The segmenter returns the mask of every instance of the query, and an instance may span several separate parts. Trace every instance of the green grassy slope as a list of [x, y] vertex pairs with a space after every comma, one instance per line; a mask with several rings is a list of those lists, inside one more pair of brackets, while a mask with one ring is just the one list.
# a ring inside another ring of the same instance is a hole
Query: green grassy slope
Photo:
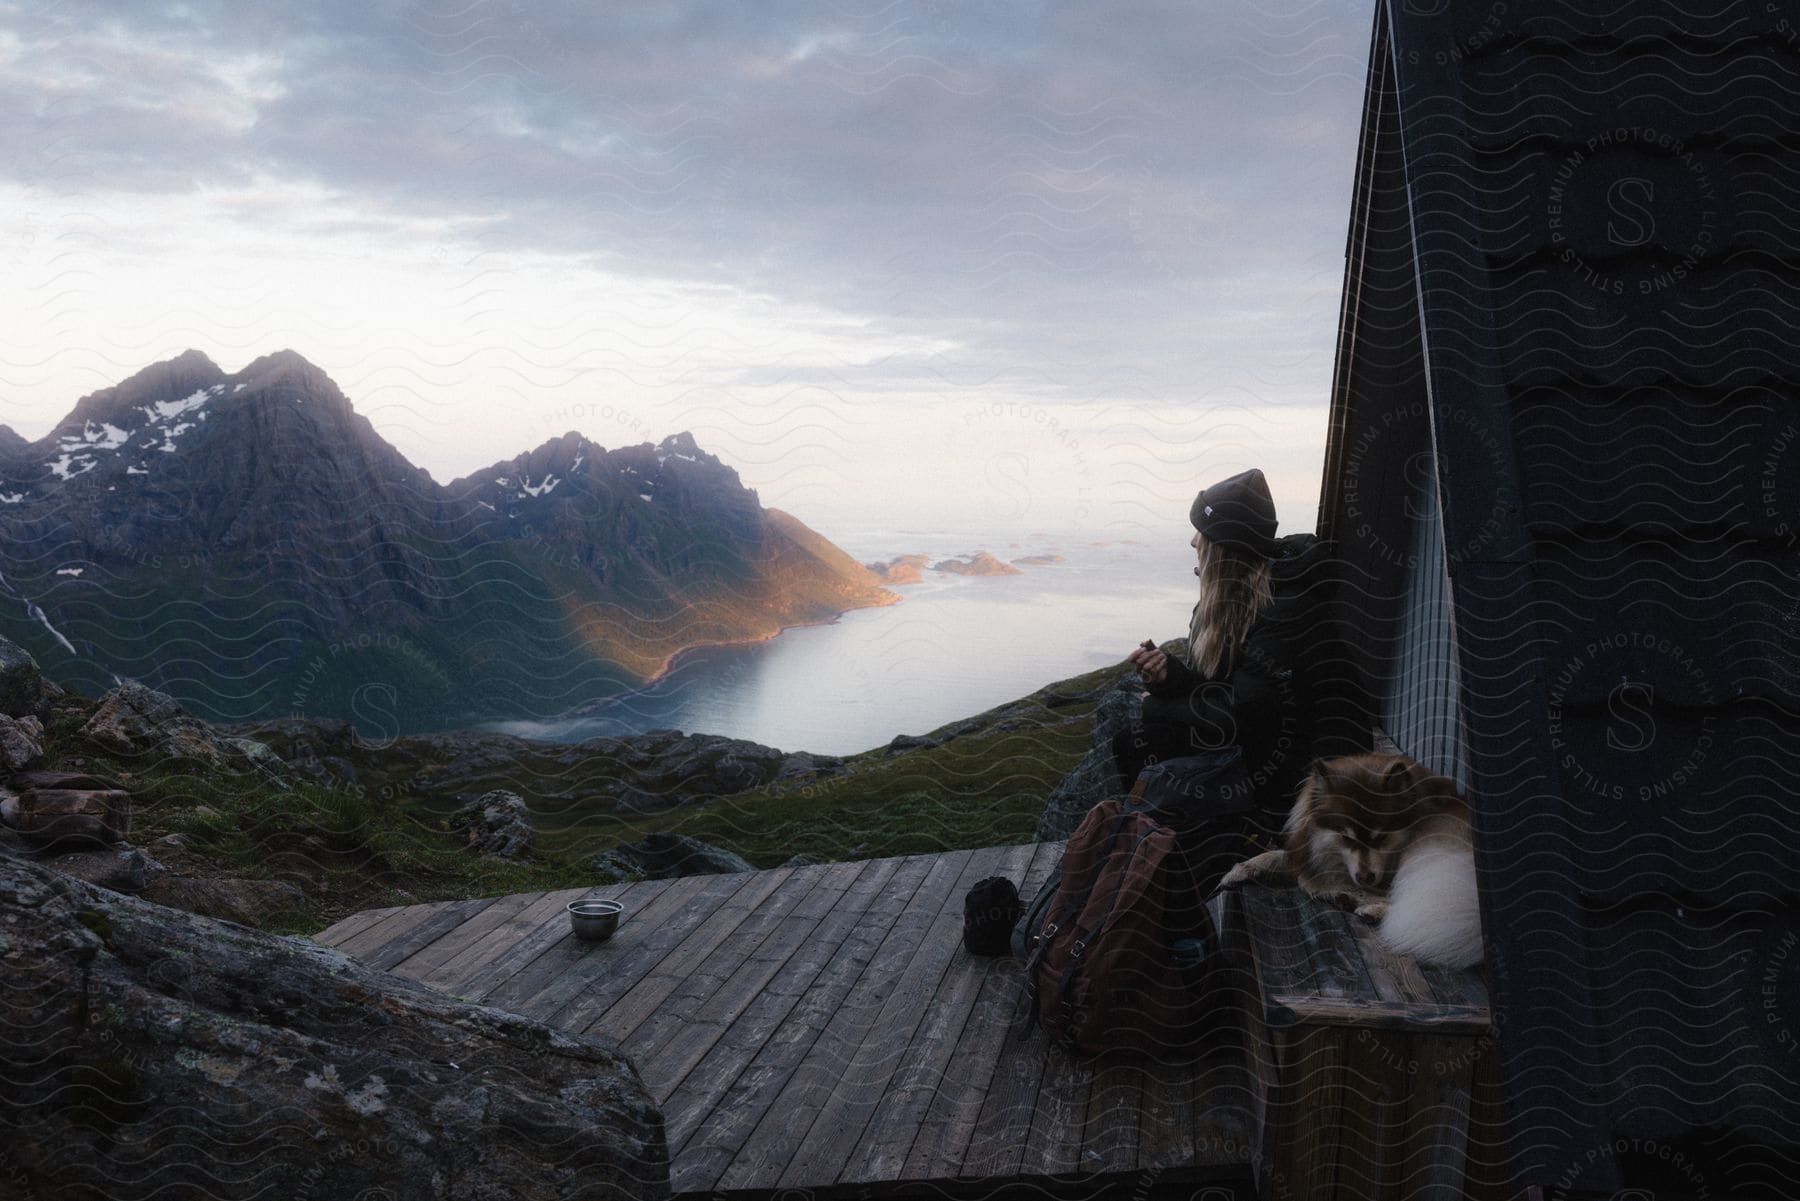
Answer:
[[[142, 847], [171, 832], [188, 836], [185, 851], [154, 847], [151, 853], [186, 875], [289, 880], [308, 894], [307, 905], [270, 923], [283, 931], [312, 932], [360, 908], [583, 886], [600, 882], [588, 858], [653, 831], [676, 831], [737, 852], [759, 867], [773, 867], [802, 852], [831, 861], [1028, 842], [1049, 792], [1087, 749], [1094, 702], [1124, 669], [1118, 666], [1074, 677], [933, 733], [956, 732], [941, 745], [866, 752], [846, 759], [843, 773], [802, 786], [778, 786], [628, 818], [594, 812], [567, 822], [542, 822], [533, 854], [523, 862], [498, 861], [468, 853], [444, 820], [443, 807], [411, 792], [398, 771], [390, 779], [364, 767], [361, 791], [296, 782], [285, 791], [260, 778], [231, 775], [184, 761], [130, 762], [100, 754], [78, 732], [92, 701], [60, 706], [46, 723], [49, 765], [112, 775], [137, 795], [131, 842]], [[540, 779], [567, 788], [570, 771], [557, 761], [572, 748], [536, 744], [516, 762], [516, 777], [493, 782], [550, 809], [536, 793]], [[614, 771], [611, 761], [595, 756], [578, 769], [587, 778], [605, 778]]]

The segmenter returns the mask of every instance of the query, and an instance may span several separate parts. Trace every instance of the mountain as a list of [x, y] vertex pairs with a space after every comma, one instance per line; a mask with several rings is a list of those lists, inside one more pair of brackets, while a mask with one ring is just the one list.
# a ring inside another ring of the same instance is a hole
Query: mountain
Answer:
[[0, 450], [0, 628], [80, 688], [104, 690], [116, 675], [143, 680], [212, 720], [241, 721], [296, 714], [349, 718], [368, 734], [390, 736], [494, 719], [548, 717], [640, 684], [687, 646], [754, 639], [894, 597], [865, 569], [790, 515], [765, 508], [731, 469], [685, 434], [608, 451], [574, 431], [442, 487], [380, 436], [324, 372], [291, 350], [267, 355], [232, 376], [192, 350], [84, 398], [45, 438]]

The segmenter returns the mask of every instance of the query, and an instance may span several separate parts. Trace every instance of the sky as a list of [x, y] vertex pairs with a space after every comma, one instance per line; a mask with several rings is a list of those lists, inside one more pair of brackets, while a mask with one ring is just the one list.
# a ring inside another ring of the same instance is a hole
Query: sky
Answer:
[[575, 429], [609, 448], [690, 430], [762, 496], [822, 530], [1058, 530], [1118, 537], [1179, 531], [1196, 488], [1254, 464], [1269, 473], [1285, 531], [1312, 527], [1316, 508], [1372, 4], [1317, 0], [1061, 3], [1002, 0], [593, 3], [589, 0], [333, 0], [246, 4], [0, 0], [0, 401], [0, 424], [41, 437], [85, 394], [193, 346], [230, 371], [289, 346], [325, 369], [382, 435], [443, 483]]

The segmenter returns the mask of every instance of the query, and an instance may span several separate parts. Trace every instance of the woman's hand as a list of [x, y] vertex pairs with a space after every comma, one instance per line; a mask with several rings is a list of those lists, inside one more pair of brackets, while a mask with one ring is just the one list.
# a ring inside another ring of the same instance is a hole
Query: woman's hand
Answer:
[[1153, 684], [1160, 684], [1168, 678], [1168, 657], [1150, 640], [1146, 640], [1131, 652], [1127, 659], [1136, 667], [1144, 681]]

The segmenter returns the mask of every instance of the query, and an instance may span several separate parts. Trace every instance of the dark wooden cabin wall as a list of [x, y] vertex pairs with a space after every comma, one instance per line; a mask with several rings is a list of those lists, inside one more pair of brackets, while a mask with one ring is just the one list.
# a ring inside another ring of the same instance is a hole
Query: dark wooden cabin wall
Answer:
[[1704, 6], [1591, 0], [1544, 6], [1391, 1], [1397, 86], [1417, 246], [1452, 589], [1501, 1041], [1517, 1118], [1517, 1164], [1545, 1187], [1672, 1190], [1673, 1195], [1800, 1197], [1800, 625], [1800, 167], [1800, 7], [1752, 0]]
[[1385, 733], [1404, 751], [1460, 781], [1463, 767], [1442, 543], [1406, 194], [1384, 29], [1376, 28], [1371, 53], [1371, 83], [1364, 110], [1365, 132], [1354, 185], [1333, 409], [1321, 503], [1321, 536], [1334, 541], [1345, 568], [1343, 600], [1358, 672], [1373, 688], [1373, 709]]

